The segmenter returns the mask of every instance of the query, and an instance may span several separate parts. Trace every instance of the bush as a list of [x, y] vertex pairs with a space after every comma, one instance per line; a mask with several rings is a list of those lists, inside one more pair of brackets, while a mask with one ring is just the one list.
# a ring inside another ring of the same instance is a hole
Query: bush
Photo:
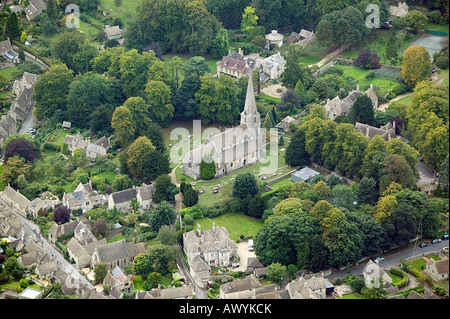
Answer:
[[402, 279], [393, 285], [399, 287], [397, 288], [401, 288], [405, 286], [409, 283], [409, 276], [407, 273], [400, 269], [395, 268], [391, 268], [390, 271], [391, 274], [402, 277]]
[[406, 93], [408, 90], [408, 86], [402, 83], [396, 83], [392, 88], [391, 92], [397, 95], [397, 96], [401, 94]]
[[449, 57], [447, 56], [440, 56], [438, 57], [437, 57], [435, 62], [437, 66], [441, 69], [448, 69], [449, 67]]

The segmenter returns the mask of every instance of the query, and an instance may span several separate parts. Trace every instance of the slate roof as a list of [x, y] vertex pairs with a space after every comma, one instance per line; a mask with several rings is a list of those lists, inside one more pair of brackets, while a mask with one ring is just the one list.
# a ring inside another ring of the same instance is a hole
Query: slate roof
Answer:
[[217, 66], [223, 67], [224, 68], [233, 70], [233, 69], [239, 72], [244, 74], [248, 74], [250, 70], [250, 68], [248, 67], [246, 62], [242, 60], [236, 59], [230, 56], [225, 56], [221, 61], [217, 62]]
[[99, 258], [99, 262], [112, 262], [118, 260], [136, 256], [140, 253], [145, 253], [145, 248], [143, 243], [126, 242], [124, 239], [120, 241], [114, 242], [103, 246], [97, 247], [97, 251]]

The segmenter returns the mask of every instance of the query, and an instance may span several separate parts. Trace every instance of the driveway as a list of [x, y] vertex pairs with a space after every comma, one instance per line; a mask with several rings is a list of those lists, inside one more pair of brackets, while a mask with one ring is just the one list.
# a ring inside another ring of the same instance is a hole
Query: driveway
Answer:
[[246, 270], [247, 270], [247, 266], [248, 258], [251, 257], [256, 257], [255, 252], [253, 251], [249, 251], [248, 248], [248, 241], [243, 241], [238, 243], [237, 242], [238, 250], [238, 255], [240, 259], [239, 264], [239, 268], [241, 271]]
[[27, 133], [27, 131], [29, 128], [33, 128], [34, 126], [37, 122], [37, 120], [33, 114], [34, 109], [34, 105], [33, 105], [22, 124], [21, 125], [20, 130], [19, 128], [18, 133]]

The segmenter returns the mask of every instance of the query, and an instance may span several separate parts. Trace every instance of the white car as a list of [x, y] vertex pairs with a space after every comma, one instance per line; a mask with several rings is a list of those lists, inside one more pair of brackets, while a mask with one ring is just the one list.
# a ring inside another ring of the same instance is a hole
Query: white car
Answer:
[[373, 260], [375, 263], [378, 263], [386, 259], [383, 257], [378, 257]]

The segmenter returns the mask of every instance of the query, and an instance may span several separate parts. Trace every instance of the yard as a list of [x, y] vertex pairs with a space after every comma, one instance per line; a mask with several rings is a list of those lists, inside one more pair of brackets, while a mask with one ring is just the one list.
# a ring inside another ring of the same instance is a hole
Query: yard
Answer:
[[363, 90], [364, 87], [368, 87], [371, 84], [375, 85], [380, 88], [383, 95], [391, 91], [392, 87], [398, 82], [382, 78], [374, 77], [375, 78], [366, 79], [366, 75], [371, 70], [364, 69], [351, 65], [337, 65], [335, 66], [345, 71], [344, 72], [343, 77], [352, 77], [360, 85], [360, 89]]
[[121, 0], [121, 4], [120, 6], [116, 6], [115, 4], [116, 0], [101, 0], [101, 3], [105, 10], [109, 10], [115, 15], [121, 19], [124, 22], [130, 21], [138, 15], [136, 10], [141, 1], [131, 0]]
[[199, 223], [202, 230], [211, 229], [212, 227], [212, 223], [214, 222], [216, 227], [221, 226], [225, 227], [230, 233], [230, 238], [236, 242], [240, 240], [240, 235], [246, 236], [250, 236], [255, 237], [260, 229], [264, 223], [261, 219], [257, 219], [252, 217], [246, 216], [241, 213], [229, 213], [213, 218], [208, 218], [196, 219], [194, 222], [194, 231]]

